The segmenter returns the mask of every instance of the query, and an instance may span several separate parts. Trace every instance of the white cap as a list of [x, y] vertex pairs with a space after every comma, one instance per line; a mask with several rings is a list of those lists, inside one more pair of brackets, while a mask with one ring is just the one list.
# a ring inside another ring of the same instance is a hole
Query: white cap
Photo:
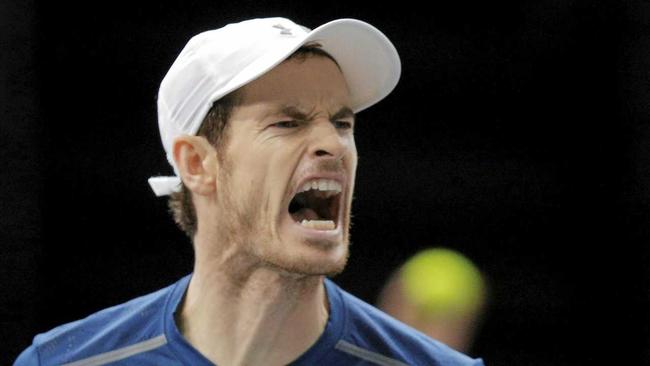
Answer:
[[149, 183], [157, 196], [164, 196], [180, 190], [181, 183], [172, 153], [172, 145], [175, 138], [181, 135], [195, 135], [213, 103], [222, 97], [256, 79], [282, 62], [300, 47], [308, 43], [316, 42], [337, 61], [350, 89], [351, 101], [350, 108], [356, 113], [374, 104], [389, 94], [396, 85], [401, 73], [400, 59], [395, 48], [385, 35], [369, 24], [355, 19], [341, 19], [329, 22], [312, 31], [285, 18], [267, 18], [249, 20], [228, 25], [222, 28], [201, 33], [193, 37], [180, 53], [161, 83], [158, 96], [158, 121], [163, 145], [169, 162], [177, 175], [172, 177], [151, 177]]

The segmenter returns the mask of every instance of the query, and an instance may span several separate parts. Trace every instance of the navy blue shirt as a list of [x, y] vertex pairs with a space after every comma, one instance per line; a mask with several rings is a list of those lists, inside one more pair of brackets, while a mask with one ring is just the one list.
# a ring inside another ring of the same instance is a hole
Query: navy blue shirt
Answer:
[[[191, 274], [172, 285], [153, 293], [101, 311], [80, 320], [60, 326], [46, 333], [36, 336], [32, 345], [19, 356], [13, 366], [39, 365], [94, 366], [104, 365], [209, 366], [214, 365], [189, 344], [180, 333], [174, 321], [174, 314], [187, 288]], [[325, 330], [316, 343], [290, 365], [380, 365], [384, 366], [423, 365], [483, 365], [482, 360], [470, 358], [396, 320], [343, 290], [328, 279], [325, 283], [330, 309], [329, 317]]]

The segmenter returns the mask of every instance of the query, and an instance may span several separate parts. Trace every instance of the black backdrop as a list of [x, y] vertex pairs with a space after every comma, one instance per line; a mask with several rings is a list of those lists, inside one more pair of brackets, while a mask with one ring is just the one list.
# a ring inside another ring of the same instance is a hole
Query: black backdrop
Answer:
[[170, 173], [158, 136], [154, 101], [159, 82], [190, 35], [251, 17], [287, 16], [311, 28], [338, 17], [360, 18], [378, 27], [395, 43], [403, 61], [403, 78], [388, 99], [358, 115], [357, 143], [360, 157], [354, 215], [352, 256], [347, 270], [334, 281], [370, 303], [391, 270], [419, 248], [435, 245], [454, 248], [466, 254], [486, 273], [491, 286], [489, 308], [471, 355], [483, 357], [488, 365], [649, 364], [650, 360], [648, 247], [650, 208], [650, 5], [645, 2], [543, 1], [448, 1], [419, 6], [404, 3], [346, 4], [252, 1], [83, 2], [78, 4], [27, 0], [19, 2], [0, 1], [1, 37], [0, 223], [2, 291], [0, 306], [1, 364], [9, 364], [35, 333], [162, 287], [190, 271], [192, 263], [191, 245], [166, 214], [166, 201], [155, 197], [145, 181], [150, 175]]

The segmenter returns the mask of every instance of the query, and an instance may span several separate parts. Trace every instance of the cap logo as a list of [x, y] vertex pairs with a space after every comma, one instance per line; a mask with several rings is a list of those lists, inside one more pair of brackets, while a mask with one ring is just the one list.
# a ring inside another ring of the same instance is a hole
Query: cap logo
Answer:
[[272, 26], [274, 27], [272, 28], [276, 28], [281, 30], [280, 34], [283, 35], [288, 35], [292, 36], [291, 29], [287, 28], [280, 24], [277, 24]]

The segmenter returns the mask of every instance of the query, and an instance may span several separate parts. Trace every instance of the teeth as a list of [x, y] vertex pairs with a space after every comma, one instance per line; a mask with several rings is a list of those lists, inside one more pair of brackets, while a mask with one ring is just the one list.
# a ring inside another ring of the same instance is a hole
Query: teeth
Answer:
[[303, 192], [310, 190], [316, 190], [326, 192], [328, 197], [337, 194], [341, 192], [342, 188], [340, 183], [334, 180], [324, 179], [315, 179], [305, 183], [301, 188], [298, 193]]
[[335, 228], [335, 223], [331, 220], [310, 220], [304, 219], [301, 223], [302, 226], [305, 227], [318, 230], [334, 230]]
[[328, 191], [328, 182], [325, 180], [319, 180], [318, 185], [318, 189], [321, 191]]

